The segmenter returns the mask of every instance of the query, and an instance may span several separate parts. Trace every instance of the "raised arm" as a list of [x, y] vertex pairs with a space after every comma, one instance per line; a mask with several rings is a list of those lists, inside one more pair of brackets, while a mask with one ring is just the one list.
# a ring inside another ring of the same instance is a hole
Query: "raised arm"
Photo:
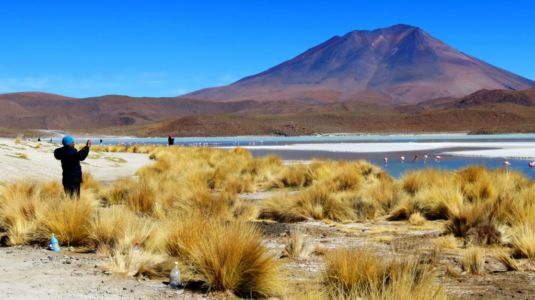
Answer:
[[80, 161], [84, 161], [88, 155], [89, 153], [89, 148], [90, 147], [86, 146], [80, 150], [77, 154]]

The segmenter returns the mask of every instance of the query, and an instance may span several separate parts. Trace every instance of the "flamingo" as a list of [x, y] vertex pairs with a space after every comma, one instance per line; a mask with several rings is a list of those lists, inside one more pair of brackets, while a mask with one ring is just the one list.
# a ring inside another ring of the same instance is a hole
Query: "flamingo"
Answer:
[[503, 165], [507, 167], [510, 166], [511, 166], [511, 164], [508, 160], [504, 160], [502, 163]]
[[435, 161], [439, 161], [443, 158], [439, 155], [436, 155], [435, 157]]
[[528, 165], [530, 168], [535, 168], [535, 161], [531, 161], [533, 162], [529, 162]]
[[426, 153], [424, 156], [424, 160], [427, 160], [428, 159], [428, 155]]
[[388, 157], [384, 157], [384, 164], [387, 164], [388, 162]]
[[405, 156], [401, 156], [400, 158], [403, 163], [405, 160]]

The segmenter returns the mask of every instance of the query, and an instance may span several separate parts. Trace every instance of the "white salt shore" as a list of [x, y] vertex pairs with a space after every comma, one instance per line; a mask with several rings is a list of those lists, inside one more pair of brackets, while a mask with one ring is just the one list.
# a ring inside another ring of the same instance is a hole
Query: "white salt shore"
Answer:
[[[30, 142], [24, 141], [18, 145], [14, 139], [4, 138], [0, 138], [0, 181], [10, 181], [20, 179], [30, 179], [61, 180], [62, 171], [60, 162], [54, 158], [53, 150], [60, 145], [51, 144], [47, 142]], [[91, 152], [82, 165], [83, 172], [87, 171], [94, 176], [96, 180], [105, 182], [114, 180], [118, 178], [132, 176], [139, 168], [151, 162], [146, 154], [122, 153], [99, 153]]]
[[[402, 152], [413, 151], [425, 151], [432, 150], [436, 153], [458, 156], [485, 157], [494, 158], [507, 158], [530, 159], [535, 158], [535, 142], [404, 142], [396, 142], [392, 143], [326, 143], [304, 144], [277, 145], [267, 146], [245, 146], [244, 148], [252, 150], [278, 150], [301, 151], [324, 151], [331, 152], [362, 153]], [[453, 148], [462, 148], [468, 150], [450, 151], [446, 151]], [[474, 151], [469, 149], [474, 147]]]

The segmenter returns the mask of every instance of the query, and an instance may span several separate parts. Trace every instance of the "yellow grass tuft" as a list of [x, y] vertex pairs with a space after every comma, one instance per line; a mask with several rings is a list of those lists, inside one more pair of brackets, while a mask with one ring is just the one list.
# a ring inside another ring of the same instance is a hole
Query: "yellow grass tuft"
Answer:
[[447, 236], [443, 236], [433, 239], [432, 242], [433, 244], [440, 249], [457, 249], [457, 243], [456, 238], [452, 235], [445, 235]]
[[156, 198], [157, 196], [156, 191], [154, 187], [153, 181], [141, 180], [127, 195], [125, 201], [126, 206], [131, 210], [136, 213], [141, 215], [154, 216], [156, 212], [157, 208]]
[[102, 265], [103, 269], [118, 275], [127, 276], [145, 276], [150, 278], [155, 277], [167, 277], [172, 267], [168, 259], [168, 258], [162, 255], [147, 252], [135, 247], [130, 247], [123, 249], [114, 249], [108, 261]]
[[282, 271], [277, 260], [273, 257], [263, 245], [261, 235], [254, 226], [240, 222], [226, 222], [212, 221], [204, 222], [204, 226], [200, 226], [199, 217], [193, 223], [178, 232], [175, 238], [171, 238], [177, 245], [168, 245], [168, 249], [171, 254], [178, 254], [187, 257], [192, 267], [200, 276], [209, 290], [227, 290], [244, 297], [261, 297], [282, 295]]
[[338, 249], [327, 254], [324, 281], [329, 299], [356, 299], [360, 298], [367, 299], [446, 299], [447, 297], [442, 287], [436, 284], [433, 274], [429, 266], [421, 265], [415, 260], [401, 262], [394, 260], [390, 262], [386, 262], [379, 257], [363, 249], [359, 250], [353, 249]]
[[344, 221], [348, 221], [356, 219], [351, 203], [346, 203], [333, 196], [325, 186], [318, 186], [305, 191], [294, 197], [278, 197], [267, 200], [264, 204], [260, 216], [262, 218], [268, 218], [284, 222], [301, 221], [308, 219]]
[[36, 227], [35, 220], [39, 210], [43, 209], [45, 201], [50, 199], [47, 197], [45, 198], [39, 183], [34, 181], [17, 181], [6, 186], [3, 190], [0, 196], [0, 227], [7, 231], [10, 245], [17, 245], [24, 244], [30, 241], [34, 232]]
[[420, 213], [416, 212], [416, 213], [411, 214], [409, 218], [409, 223], [412, 225], [417, 226], [421, 226], [425, 224], [426, 220]]
[[313, 178], [310, 170], [308, 166], [300, 165], [296, 165], [294, 166], [290, 166], [284, 169], [284, 171], [277, 177], [273, 183], [273, 187], [281, 188], [284, 187], [305, 187], [309, 186], [312, 182]]
[[515, 259], [511, 257], [511, 256], [508, 252], [504, 250], [501, 250], [496, 253], [496, 258], [506, 267], [508, 271], [519, 271], [520, 269], [519, 265], [518, 264]]
[[315, 246], [306, 240], [303, 233], [297, 230], [296, 231], [292, 231], [287, 239], [285, 249], [284, 247], [283, 256], [294, 258], [304, 259], [308, 258], [310, 254], [314, 251]]
[[386, 264], [381, 259], [365, 250], [349, 249], [339, 249], [327, 253], [326, 258], [326, 268], [324, 281], [331, 296], [337, 295], [346, 298], [351, 298], [351, 295], [360, 296], [359, 291], [371, 290], [382, 284], [382, 281], [387, 268]]
[[120, 178], [112, 183], [109, 187], [102, 192], [102, 197], [105, 202], [109, 205], [118, 204], [124, 204], [132, 191], [135, 189], [139, 182], [131, 178]]
[[82, 188], [87, 189], [97, 190], [101, 187], [99, 182], [88, 172], [84, 172], [82, 176]]
[[461, 259], [461, 263], [463, 270], [469, 272], [473, 274], [482, 274], [484, 270], [485, 256], [484, 249], [477, 247], [469, 248], [465, 253]]
[[512, 228], [512, 244], [515, 258], [516, 257], [535, 258], [535, 220], [530, 222], [525, 222], [521, 224], [517, 225]]
[[52, 234], [56, 235], [61, 245], [76, 246], [87, 246], [91, 232], [91, 221], [96, 211], [98, 203], [93, 194], [87, 193], [83, 193], [79, 199], [62, 198], [56, 199], [48, 205], [42, 212], [38, 214], [36, 219], [37, 223], [36, 235], [35, 239], [46, 243]]
[[91, 222], [90, 238], [96, 245], [98, 251], [103, 249], [106, 250], [116, 248], [122, 249], [126, 247], [141, 246], [148, 240], [150, 235], [154, 233], [155, 229], [153, 222], [148, 219], [139, 217], [123, 206], [112, 206], [108, 208], [99, 208]]

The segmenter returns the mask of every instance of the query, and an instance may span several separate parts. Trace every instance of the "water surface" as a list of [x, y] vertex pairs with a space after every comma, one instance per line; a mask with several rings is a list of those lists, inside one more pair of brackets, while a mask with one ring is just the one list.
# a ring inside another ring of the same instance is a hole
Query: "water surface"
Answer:
[[[323, 135], [290, 137], [272, 136], [207, 137], [197, 137], [175, 138], [175, 144], [185, 146], [203, 146], [220, 147], [303, 144], [318, 143], [405, 143], [444, 142], [535, 142], [535, 134], [506, 134], [484, 135], [448, 134], [425, 134], [421, 135]], [[438, 149], [423, 151], [407, 151], [402, 153], [385, 149], [385, 151], [373, 153], [352, 153], [321, 151], [296, 151], [251, 149], [254, 156], [262, 156], [274, 154], [286, 160], [308, 160], [316, 158], [321, 159], [352, 160], [364, 159], [382, 167], [394, 177], [400, 177], [405, 171], [427, 168], [434, 168], [450, 170], [455, 170], [472, 165], [480, 165], [491, 169], [504, 168], [503, 159], [499, 158], [479, 158], [442, 155], [443, 159], [437, 162], [433, 158], [445, 151], [464, 150], [460, 149]], [[103, 144], [167, 144], [167, 138], [103, 138]], [[535, 168], [529, 168], [527, 160], [509, 159], [511, 166], [507, 169], [520, 171], [529, 177], [535, 179]], [[384, 164], [383, 157], [389, 157], [389, 162]], [[400, 159], [401, 154], [407, 158], [403, 163]], [[98, 145], [99, 137], [93, 139], [94, 143]], [[425, 154], [429, 156], [428, 160], [422, 159]]]

